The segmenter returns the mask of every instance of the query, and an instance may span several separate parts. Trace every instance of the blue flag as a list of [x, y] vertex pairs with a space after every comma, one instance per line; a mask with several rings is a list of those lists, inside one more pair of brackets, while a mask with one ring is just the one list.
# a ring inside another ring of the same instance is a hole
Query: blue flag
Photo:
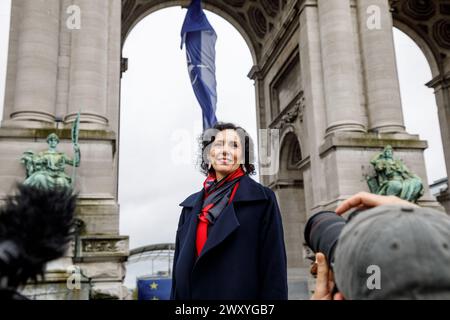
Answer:
[[172, 279], [170, 278], [149, 277], [145, 278], [141, 278], [137, 280], [138, 300], [169, 300], [171, 291]]
[[181, 34], [182, 40], [181, 49], [185, 43], [186, 49], [187, 61], [189, 73], [193, 89], [197, 99], [202, 109], [203, 119], [203, 129], [209, 129], [217, 123], [216, 112], [217, 98], [215, 68], [215, 47], [217, 36], [201, 7], [201, 0], [193, 0], [188, 9], [182, 29]]

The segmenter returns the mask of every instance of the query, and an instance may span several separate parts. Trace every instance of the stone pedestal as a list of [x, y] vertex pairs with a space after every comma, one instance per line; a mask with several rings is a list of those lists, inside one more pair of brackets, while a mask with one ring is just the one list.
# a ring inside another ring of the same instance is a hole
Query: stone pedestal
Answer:
[[84, 275], [91, 280], [92, 288], [90, 294], [90, 299], [127, 299], [129, 295], [128, 289], [123, 284], [125, 273], [124, 263], [129, 255], [128, 246], [128, 236], [100, 235], [85, 235], [78, 238], [77, 244], [75, 250], [75, 255], [74, 259]]
[[48, 263], [46, 267], [45, 278], [37, 283], [31, 282], [20, 292], [31, 300], [89, 300], [91, 288], [90, 280], [84, 276], [74, 264], [70, 255], [65, 257]]

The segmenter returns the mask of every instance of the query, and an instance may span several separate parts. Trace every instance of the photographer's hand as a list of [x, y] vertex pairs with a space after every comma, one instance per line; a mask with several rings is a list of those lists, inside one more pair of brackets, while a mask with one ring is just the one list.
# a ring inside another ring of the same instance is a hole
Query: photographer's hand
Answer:
[[339, 215], [341, 215], [350, 209], [355, 208], [361, 209], [370, 208], [382, 205], [393, 205], [418, 206], [410, 202], [399, 198], [395, 196], [383, 196], [370, 193], [366, 192], [359, 192], [343, 202], [337, 207], [336, 212]]
[[316, 253], [317, 274], [315, 291], [310, 300], [344, 300], [344, 298], [340, 292], [336, 292], [333, 297], [334, 280], [332, 270], [330, 270], [326, 261], [325, 255], [321, 253]]

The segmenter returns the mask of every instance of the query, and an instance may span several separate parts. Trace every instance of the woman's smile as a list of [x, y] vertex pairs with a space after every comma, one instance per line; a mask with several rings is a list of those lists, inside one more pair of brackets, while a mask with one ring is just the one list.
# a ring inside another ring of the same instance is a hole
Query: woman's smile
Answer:
[[233, 159], [225, 157], [219, 157], [217, 160], [218, 164], [223, 164], [221, 165], [228, 164], [232, 164], [234, 163]]

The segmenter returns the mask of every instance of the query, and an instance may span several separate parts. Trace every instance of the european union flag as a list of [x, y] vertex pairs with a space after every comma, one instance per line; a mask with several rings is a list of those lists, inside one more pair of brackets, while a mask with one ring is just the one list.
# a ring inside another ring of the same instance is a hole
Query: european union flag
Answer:
[[217, 36], [201, 7], [201, 0], [193, 0], [188, 9], [181, 32], [182, 39], [181, 48], [185, 43], [186, 47], [187, 62], [189, 73], [193, 89], [197, 99], [202, 109], [203, 119], [203, 129], [210, 128], [216, 124], [217, 120], [215, 113], [216, 112], [217, 98], [215, 68], [215, 47]]
[[148, 277], [146, 278], [141, 278], [137, 280], [138, 300], [170, 300], [170, 296], [172, 280], [171, 278], [166, 278]]

